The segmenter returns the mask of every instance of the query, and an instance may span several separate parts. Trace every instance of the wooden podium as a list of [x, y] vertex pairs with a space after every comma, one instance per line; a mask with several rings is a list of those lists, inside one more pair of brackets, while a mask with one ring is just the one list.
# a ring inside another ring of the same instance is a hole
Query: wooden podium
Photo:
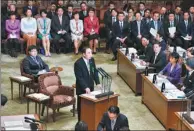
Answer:
[[[117, 106], [118, 104], [118, 98], [119, 94], [115, 94], [108, 97], [108, 96], [100, 98], [99, 99], [95, 98], [95, 93], [91, 93], [93, 94], [86, 94], [80, 95], [81, 99], [81, 120], [87, 123], [88, 125], [88, 130], [97, 130], [97, 127], [99, 123], [100, 122], [103, 115], [108, 109], [111, 105], [113, 105]], [[98, 91], [93, 91], [96, 92]]]

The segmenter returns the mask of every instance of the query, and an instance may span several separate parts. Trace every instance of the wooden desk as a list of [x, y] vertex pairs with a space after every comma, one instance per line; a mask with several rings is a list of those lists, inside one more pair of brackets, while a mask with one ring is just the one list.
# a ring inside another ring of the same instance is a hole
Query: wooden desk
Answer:
[[[194, 131], [194, 124], [189, 124], [188, 121], [181, 117], [181, 116], [180, 112], [175, 112], [175, 115], [177, 119], [176, 122], [177, 120], [177, 126], [176, 130], [190, 131]], [[192, 111], [191, 114], [191, 118], [193, 118], [194, 120], [194, 111]]]
[[109, 97], [109, 101], [107, 96], [99, 99], [95, 99], [89, 98], [85, 96], [81, 95], [81, 120], [86, 122], [88, 125], [88, 130], [96, 130], [98, 125], [101, 120], [103, 115], [108, 109], [111, 105], [113, 105], [117, 106], [118, 104], [118, 98], [119, 94], [114, 94]]
[[[149, 109], [162, 124], [166, 129], [172, 128], [175, 129], [176, 127], [176, 119], [175, 112], [178, 112], [182, 110], [182, 103], [185, 108], [186, 108], [187, 100], [183, 99], [167, 99], [167, 97], [163, 94], [161, 92], [158, 88], [156, 88], [154, 84], [145, 76], [142, 73], [142, 103], [146, 105]], [[185, 110], [187, 109], [183, 109]]]
[[118, 50], [117, 63], [117, 73], [126, 83], [135, 93], [137, 95], [142, 93], [142, 79], [141, 74], [143, 71], [135, 68], [137, 67], [122, 53], [120, 49]]
[[[13, 121], [23, 121], [23, 128], [24, 127], [28, 129], [30, 129], [30, 123], [28, 123], [24, 122], [25, 118], [24, 120], [24, 117], [28, 117], [32, 118], [33, 116], [36, 120], [40, 120], [39, 116], [36, 114], [27, 114], [25, 115], [20, 115], [6, 116], [1, 116], [1, 128], [4, 128], [5, 127], [4, 122]], [[43, 126], [41, 123], [38, 129], [40, 130], [43, 130]]]

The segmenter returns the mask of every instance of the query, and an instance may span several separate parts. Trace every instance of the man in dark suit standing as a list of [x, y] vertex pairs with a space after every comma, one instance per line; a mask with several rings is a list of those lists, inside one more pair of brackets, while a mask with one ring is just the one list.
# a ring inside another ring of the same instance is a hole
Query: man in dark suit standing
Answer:
[[67, 10], [66, 12], [66, 7], [64, 5], [64, 1], [62, 0], [57, 0], [57, 9], [60, 8], [62, 8], [64, 13], [62, 14], [66, 14]]
[[79, 12], [79, 16], [80, 20], [84, 21], [84, 18], [88, 16], [88, 14], [87, 7], [88, 9], [86, 2], [82, 2], [80, 5], [81, 11]]
[[[174, 13], [169, 13], [169, 19], [168, 17], [169, 20], [164, 23], [164, 29], [166, 41], [167, 41], [168, 45], [173, 46], [179, 45], [179, 47], [181, 43], [177, 43], [178, 32], [177, 29], [177, 21], [175, 19]], [[176, 31], [174, 33], [170, 33], [169, 30], [169, 28], [176, 28]]]
[[153, 48], [151, 43], [150, 43], [148, 38], [144, 37], [142, 37], [141, 42], [144, 48], [142, 50], [140, 54], [137, 55], [139, 55], [139, 59], [141, 59], [145, 61], [146, 62], [152, 61], [151, 60], [151, 59], [154, 54]]
[[106, 35], [106, 51], [105, 52], [109, 54], [110, 54], [109, 48], [110, 49], [111, 48], [113, 41], [113, 34], [112, 36], [113, 25], [117, 20], [117, 12], [115, 8], [114, 7], [111, 11], [111, 17], [109, 17], [106, 21], [105, 25]]
[[177, 5], [175, 8], [175, 19], [177, 22], [178, 23], [183, 20], [183, 17], [181, 13], [182, 9], [181, 6]]
[[69, 20], [70, 21], [73, 17], [73, 5], [72, 4], [68, 4], [67, 7], [67, 11], [66, 15]]
[[83, 94], [87, 93], [88, 94], [92, 91], [94, 90], [94, 80], [96, 84], [99, 88], [101, 87], [98, 75], [98, 71], [97, 71], [94, 58], [92, 56], [92, 50], [89, 48], [84, 48], [83, 51], [83, 56], [75, 62], [74, 67], [74, 71], [76, 79], [76, 87], [77, 103], [78, 117], [78, 121], [80, 121], [81, 115], [81, 100], [80, 95]]
[[110, 131], [118, 131], [124, 127], [128, 127], [129, 129], [128, 121], [127, 117], [124, 115], [120, 113], [120, 111], [119, 107], [115, 106], [110, 106], [108, 110], [108, 112], [104, 113], [101, 120], [99, 124], [98, 123], [97, 131], [105, 131], [103, 130]]
[[182, 41], [182, 44], [181, 44], [183, 48], [187, 50], [189, 47], [194, 35], [193, 27], [193, 23], [190, 21], [189, 20], [189, 12], [184, 12], [184, 16], [183, 17], [185, 18], [181, 21], [180, 21], [177, 27], [178, 27], [178, 32], [180, 35], [179, 41]]
[[149, 62], [145, 63], [147, 62], [142, 62], [141, 64], [146, 66], [153, 67], [155, 68], [155, 72], [157, 73], [161, 71], [166, 65], [167, 62], [165, 53], [161, 50], [161, 46], [160, 43], [156, 42], [155, 42], [153, 46], [154, 54], [153, 56], [152, 54], [152, 57]]
[[47, 15], [47, 17], [51, 19], [52, 21], [52, 17], [56, 15], [57, 15], [56, 12], [56, 4], [55, 3], [51, 3], [51, 8]]
[[141, 14], [140, 12], [136, 12], [135, 16], [136, 18], [136, 20], [132, 22], [131, 29], [133, 42], [136, 44], [136, 48], [137, 50], [141, 50], [142, 48], [141, 42], [141, 38], [147, 36], [147, 37], [149, 36], [148, 33], [148, 27], [145, 21], [143, 19], [142, 21]]
[[124, 14], [123, 12], [119, 12], [118, 15], [118, 21], [116, 21], [113, 25], [113, 30], [112, 32], [114, 41], [112, 46], [112, 50], [114, 57], [113, 55], [112, 61], [118, 60], [117, 59], [117, 50], [121, 44], [123, 46], [128, 46], [128, 47], [132, 46], [131, 44], [133, 43], [129, 41], [130, 39], [128, 38], [130, 35], [129, 25], [127, 21], [124, 21]]
[[34, 16], [38, 14], [38, 8], [35, 6], [33, 6], [33, 0], [28, 0], [28, 5], [26, 6], [24, 6], [23, 10], [23, 14], [25, 14], [27, 10], [27, 9], [31, 9], [32, 13], [32, 16]]
[[109, 18], [110, 20], [111, 15], [111, 11], [114, 7], [115, 9], [115, 5], [112, 1], [108, 3], [109, 8], [104, 12], [104, 21], [105, 27], [107, 25]]
[[60, 6], [57, 11], [57, 15], [56, 15], [52, 18], [51, 27], [51, 34], [53, 38], [53, 42], [56, 47], [56, 50], [58, 54], [62, 52], [61, 51], [60, 49], [61, 49], [59, 40], [62, 39], [66, 40], [65, 41], [65, 43], [64, 47], [65, 45], [64, 53], [68, 53], [70, 51], [71, 45], [72, 43], [71, 38], [69, 34], [70, 26], [69, 21], [67, 17], [63, 15], [63, 10]]
[[33, 45], [28, 48], [29, 56], [26, 56], [26, 57], [23, 62], [24, 73], [25, 72], [27, 74], [32, 75], [34, 76], [36, 81], [38, 80], [37, 77], [38, 79], [38, 75], [43, 74], [47, 72], [49, 72], [49, 68], [47, 64], [42, 60], [40, 56], [37, 55], [37, 49], [35, 45]]
[[162, 6], [160, 10], [159, 22], [160, 20], [162, 23], [166, 21], [168, 19], [166, 11], [166, 7]]

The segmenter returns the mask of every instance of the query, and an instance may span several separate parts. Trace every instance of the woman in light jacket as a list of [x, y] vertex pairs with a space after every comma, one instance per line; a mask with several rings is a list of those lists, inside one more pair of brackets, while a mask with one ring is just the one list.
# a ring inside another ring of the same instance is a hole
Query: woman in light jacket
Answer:
[[70, 24], [71, 34], [72, 40], [74, 43], [75, 50], [75, 54], [78, 55], [79, 48], [81, 44], [81, 42], [83, 39], [83, 21], [79, 19], [79, 12], [75, 12], [73, 16], [74, 16], [74, 19], [70, 20]]
[[50, 57], [51, 56], [50, 49], [50, 38], [51, 38], [50, 34], [51, 24], [51, 20], [45, 16], [47, 16], [47, 11], [44, 9], [40, 11], [41, 18], [39, 18], [37, 19], [38, 33], [38, 38], [42, 40], [43, 48], [44, 46], [45, 55], [46, 57]]

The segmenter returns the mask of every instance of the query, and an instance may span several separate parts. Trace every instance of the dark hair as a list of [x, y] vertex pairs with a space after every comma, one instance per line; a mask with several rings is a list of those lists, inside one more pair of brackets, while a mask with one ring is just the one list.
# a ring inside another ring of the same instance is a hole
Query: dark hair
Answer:
[[141, 13], [139, 12], [135, 12], [135, 17], [136, 15], [136, 14], [140, 14], [141, 16]]
[[32, 45], [28, 47], [28, 52], [32, 51], [34, 49], [38, 50], [36, 49], [38, 48], [34, 45]]
[[176, 59], [176, 62], [178, 62], [179, 58], [179, 54], [176, 52], [174, 52], [170, 54], [170, 57], [172, 57]]
[[129, 127], [124, 126], [124, 127], [119, 128], [119, 131], [129, 131]]
[[120, 112], [120, 111], [119, 107], [115, 106], [110, 106], [108, 110], [109, 113], [117, 114], [117, 116]]
[[168, 15], [168, 16], [172, 14], [174, 15], [173, 11], [172, 13], [171, 11]]
[[161, 14], [157, 11], [155, 11], [154, 10], [153, 15], [156, 14]]
[[92, 11], [95, 12], [95, 9], [92, 7], [91, 6], [88, 10], [88, 12]]
[[76, 10], [73, 14], [74, 18], [76, 14], [80, 15], [79, 14], [78, 10], [77, 12]]
[[147, 8], [147, 10], [146, 8], [144, 12], [150, 11], [151, 13], [151, 9]]
[[171, 1], [167, 1], [166, 4], [166, 6], [170, 5], [168, 6], [173, 6], [173, 3]]
[[119, 11], [117, 15], [122, 14], [124, 15], [124, 12], [121, 11], [120, 13]]
[[61, 6], [57, 7], [58, 8], [55, 10], [59, 11], [57, 10], [62, 9], [64, 11], [63, 7], [59, 7]]
[[9, 17], [13, 15], [17, 16], [16, 15], [16, 12], [12, 11], [9, 13]]
[[27, 13], [28, 10], [32, 11], [31, 12], [33, 11], [29, 8], [27, 8], [25, 13]]
[[56, 7], [56, 3], [54, 2], [52, 2], [51, 5], [55, 5]]
[[72, 4], [68, 4], [67, 7], [68, 9], [68, 7], [72, 7], [73, 9], [73, 5]]
[[86, 2], [82, 2], [81, 1], [80, 6], [83, 4], [87, 5]]
[[128, 3], [124, 5], [123, 10], [124, 11], [128, 10], [128, 8], [132, 8], [131, 5], [131, 3]]
[[186, 13], [190, 14], [189, 13], [189, 11], [185, 11], [184, 10], [183, 15]]
[[75, 131], [88, 131], [88, 125], [83, 121], [78, 121], [75, 126]]
[[161, 47], [161, 44], [155, 40], [154, 39], [153, 45], [157, 44], [158, 45]]
[[114, 9], [111, 9], [111, 14], [112, 12], [112, 11], [116, 11], [117, 12], [116, 8], [112, 8]]
[[131, 7], [130, 6], [127, 10], [128, 13], [130, 9], [131, 10], [134, 12], [134, 9]]
[[138, 6], [140, 6], [140, 4], [143, 4], [145, 7], [145, 3], [143, 2], [139, 2]]
[[109, 7], [112, 3], [114, 5], [116, 4], [112, 1], [111, 0], [108, 4]]
[[47, 10], [45, 9], [41, 9], [40, 11], [40, 15], [43, 13], [47, 14]]
[[86, 47], [82, 49], [82, 54], [87, 52], [86, 51], [86, 50], [91, 48], [87, 47]]
[[175, 8], [175, 9], [179, 7], [180, 8], [182, 7], [180, 5], [176, 5]]

